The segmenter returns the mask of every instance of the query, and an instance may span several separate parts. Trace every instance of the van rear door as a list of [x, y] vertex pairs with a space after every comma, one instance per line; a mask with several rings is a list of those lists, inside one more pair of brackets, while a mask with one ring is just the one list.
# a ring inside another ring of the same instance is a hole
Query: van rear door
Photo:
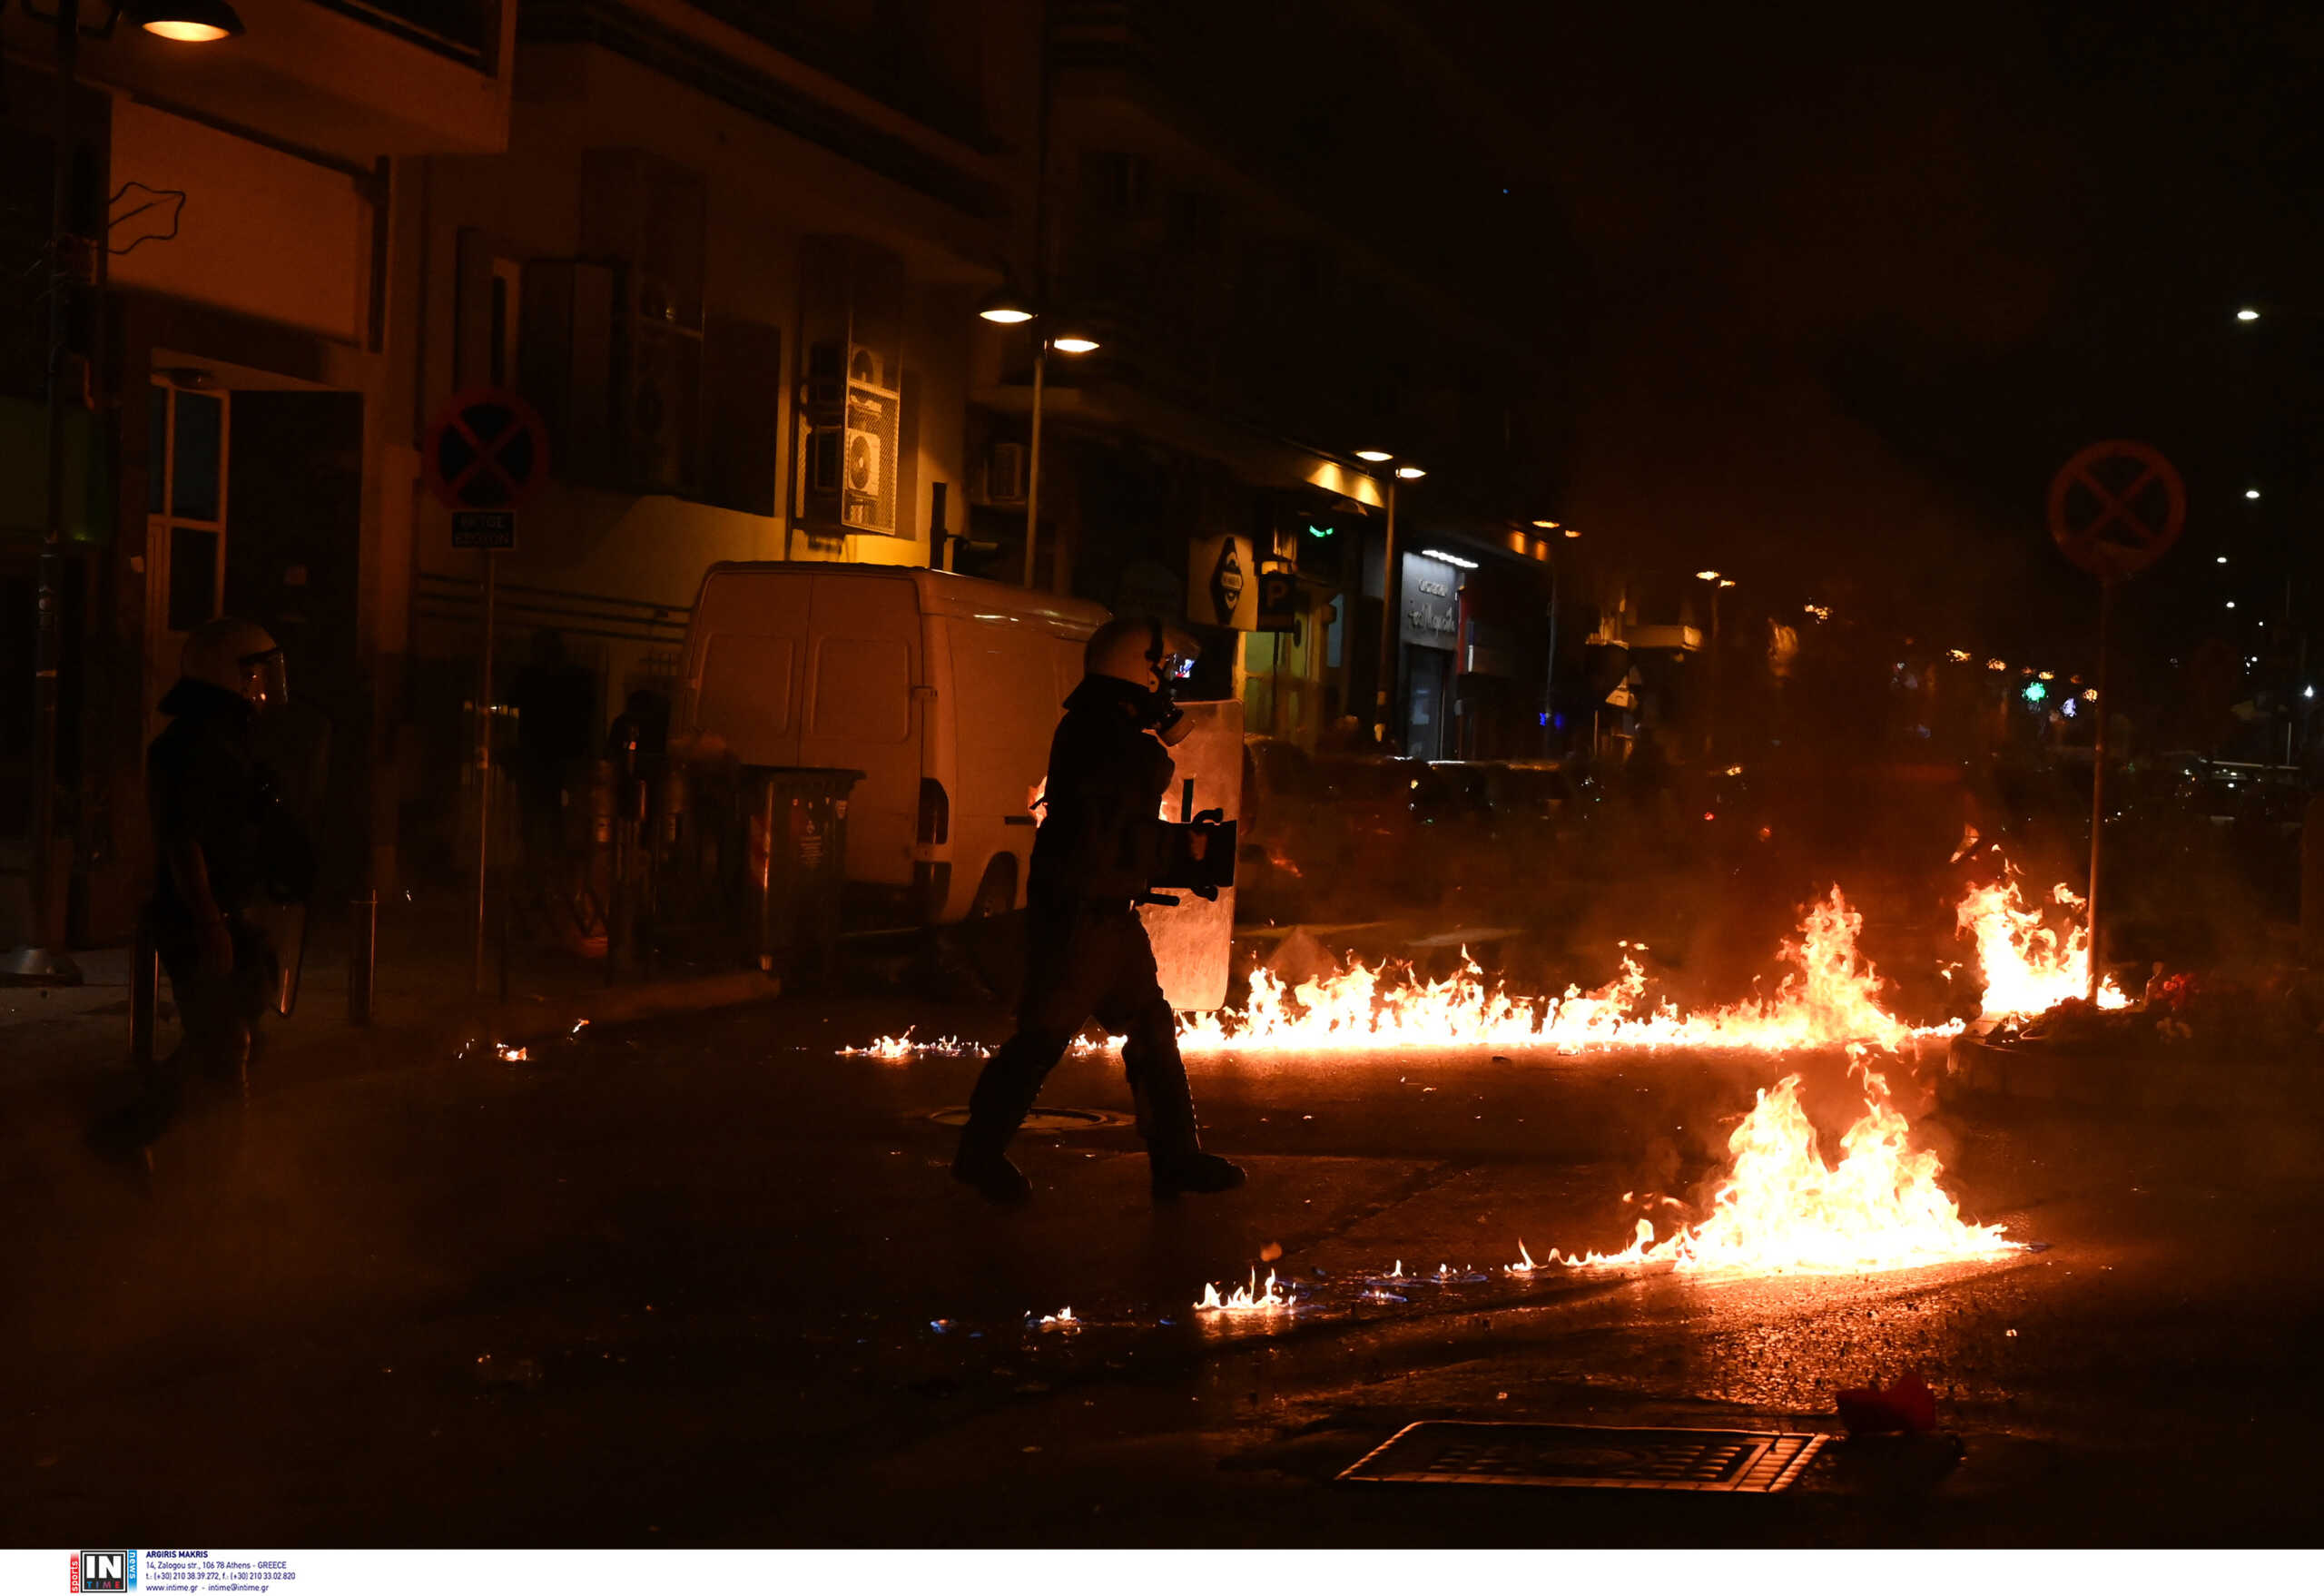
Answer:
[[813, 575], [804, 696], [805, 713], [796, 763], [811, 766], [854, 768], [865, 773], [854, 791], [848, 814], [847, 876], [855, 881], [907, 885], [912, 881], [914, 832], [919, 794], [922, 714], [913, 688], [923, 680], [920, 612], [915, 587], [910, 579], [860, 569]]
[[801, 764], [802, 700], [807, 664], [811, 583], [803, 574], [736, 570], [713, 572], [698, 601], [689, 632], [686, 702], [681, 704], [680, 725], [714, 736], [743, 764], [783, 766]]

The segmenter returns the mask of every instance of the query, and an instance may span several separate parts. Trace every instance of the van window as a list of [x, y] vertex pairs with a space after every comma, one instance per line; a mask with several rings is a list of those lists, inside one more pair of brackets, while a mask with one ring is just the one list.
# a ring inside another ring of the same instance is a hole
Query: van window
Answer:
[[709, 639], [698, 699], [697, 724], [720, 734], [746, 763], [772, 757], [746, 751], [763, 748], [790, 733], [795, 639], [722, 632]]
[[827, 636], [817, 644], [812, 730], [818, 735], [872, 743], [899, 743], [909, 735], [911, 687], [908, 647], [902, 639]]

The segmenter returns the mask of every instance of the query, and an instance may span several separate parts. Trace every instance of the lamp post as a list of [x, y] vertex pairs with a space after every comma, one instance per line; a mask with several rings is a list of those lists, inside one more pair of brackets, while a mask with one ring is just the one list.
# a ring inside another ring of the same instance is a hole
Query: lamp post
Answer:
[[[1555, 669], [1557, 662], [1559, 626], [1559, 608], [1562, 560], [1554, 557], [1554, 546], [1551, 546], [1552, 552], [1551, 561], [1551, 577], [1548, 616], [1548, 653], [1543, 689], [1548, 712], [1553, 722], [1558, 718], [1555, 694]], [[1545, 531], [1561, 531], [1564, 538], [1576, 539], [1581, 537], [1580, 529], [1546, 518], [1536, 518], [1531, 523], [1534, 528]], [[1553, 739], [1544, 738], [1544, 753]], [[1554, 725], [1551, 730], [1562, 730]]]
[[[225, 0], [113, 0], [100, 25], [84, 27], [79, 0], [56, 0], [54, 12], [45, 15], [25, 0], [25, 14], [54, 27], [54, 86], [46, 367], [45, 503], [43, 539], [37, 569], [31, 806], [28, 827], [28, 937], [25, 945], [0, 958], [0, 982], [28, 985], [78, 985], [83, 977], [64, 950], [64, 897], [52, 839], [55, 825], [59, 676], [63, 657], [60, 608], [65, 571], [65, 431], [72, 320], [71, 289], [76, 276], [93, 288], [103, 245], [102, 219], [93, 240], [71, 232], [75, 123], [73, 104], [78, 83], [79, 48], [83, 37], [108, 38], [124, 13], [150, 33], [182, 43], [205, 43], [240, 34], [242, 22]], [[86, 468], [94, 471], [98, 451], [90, 448]]]
[[1706, 583], [1711, 589], [1711, 624], [1709, 631], [1710, 670], [1709, 713], [1706, 724], [1703, 747], [1706, 763], [1712, 757], [1722, 695], [1723, 669], [1719, 648], [1719, 596], [1723, 591], [1735, 586], [1735, 581], [1714, 569], [1696, 572], [1697, 578]]
[[1043, 324], [1048, 320], [1029, 300], [1006, 283], [981, 304], [978, 313], [981, 319], [1003, 326], [1030, 325], [1035, 339], [1026, 488], [1027, 513], [1023, 575], [1023, 586], [1034, 586], [1038, 538], [1038, 504], [1047, 356], [1052, 351], [1074, 357], [1096, 350], [1101, 345], [1088, 330], [1068, 320], [1061, 320], [1054, 330]]
[[1375, 689], [1374, 740], [1384, 746], [1390, 723], [1390, 700], [1394, 683], [1395, 647], [1399, 632], [1400, 575], [1396, 545], [1396, 503], [1398, 481], [1420, 480], [1427, 473], [1410, 460], [1399, 461], [1392, 452], [1374, 449], [1356, 450], [1357, 458], [1375, 466], [1392, 467], [1385, 476], [1385, 527], [1383, 575], [1383, 614], [1378, 655], [1378, 673]]

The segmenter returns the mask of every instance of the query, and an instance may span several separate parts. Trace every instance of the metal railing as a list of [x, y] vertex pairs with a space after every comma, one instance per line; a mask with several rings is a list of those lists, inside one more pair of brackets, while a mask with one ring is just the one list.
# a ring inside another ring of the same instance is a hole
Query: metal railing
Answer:
[[[499, 581], [493, 629], [500, 636], [549, 626], [569, 635], [645, 644], [674, 648], [682, 644], [691, 615], [691, 606]], [[482, 604], [482, 585], [478, 578], [422, 572], [418, 576], [414, 598], [414, 619], [476, 627]]]

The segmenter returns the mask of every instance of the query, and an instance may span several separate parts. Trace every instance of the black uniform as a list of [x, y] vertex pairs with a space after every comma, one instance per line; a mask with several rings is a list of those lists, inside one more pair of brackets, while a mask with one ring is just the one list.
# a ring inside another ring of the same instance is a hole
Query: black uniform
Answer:
[[1158, 1167], [1197, 1155], [1199, 1137], [1170, 1009], [1160, 989], [1152, 950], [1136, 906], [1163, 862], [1164, 833], [1158, 813], [1176, 767], [1159, 742], [1146, 731], [1152, 695], [1132, 684], [1092, 675], [1069, 695], [1052, 744], [1045, 791], [1045, 817], [1035, 842], [1028, 884], [1028, 961], [1016, 1034], [991, 1058], [975, 1087], [963, 1148], [998, 1154], [1033, 1105], [1045, 1078], [1090, 1017], [1126, 1039], [1123, 1056], [1143, 1136]]
[[[276, 976], [275, 951], [244, 912], [264, 892], [282, 900], [304, 896], [311, 883], [312, 860], [304, 835], [276, 794], [271, 776], [251, 747], [251, 721], [256, 707], [238, 694], [187, 677], [176, 683], [159, 705], [172, 722], [151, 744], [147, 767], [149, 805], [154, 831], [156, 886], [149, 914], [156, 948], [170, 977], [191, 1059], [213, 1073], [232, 1071], [244, 1058]], [[181, 889], [172, 858], [191, 843], [202, 852], [212, 902], [224, 917], [233, 945], [234, 969], [220, 976], [201, 970], [199, 917]]]

